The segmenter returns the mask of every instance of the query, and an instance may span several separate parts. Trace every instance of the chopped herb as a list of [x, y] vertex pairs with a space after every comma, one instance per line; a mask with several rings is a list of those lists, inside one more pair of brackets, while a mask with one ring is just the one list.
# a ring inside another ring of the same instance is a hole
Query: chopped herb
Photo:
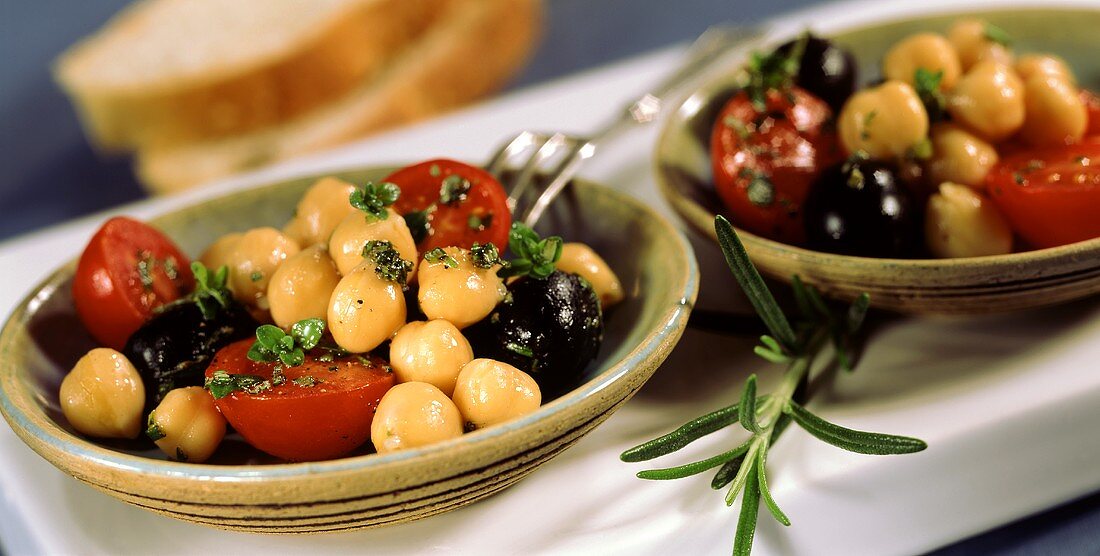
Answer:
[[798, 74], [801, 60], [809, 38], [809, 34], [805, 32], [787, 53], [775, 51], [765, 55], [755, 51], [750, 59], [748, 68], [749, 78], [745, 91], [757, 112], [764, 112], [767, 108], [767, 96], [770, 91], [777, 91], [790, 97], [791, 88], [794, 83], [794, 77]]
[[155, 421], [155, 410], [149, 414], [147, 421], [147, 427], [144, 434], [151, 440], [155, 441], [165, 437], [166, 436]]
[[140, 281], [144, 290], [147, 292], [152, 291], [152, 287], [154, 283], [154, 279], [152, 273], [155, 268], [155, 260], [149, 252], [145, 251], [138, 251], [138, 261], [136, 266]]
[[425, 253], [424, 258], [430, 263], [442, 263], [447, 268], [456, 268], [459, 264], [455, 258], [447, 254], [445, 250], [441, 247], [437, 247]]
[[272, 387], [276, 387], [280, 386], [286, 382], [286, 379], [283, 368], [278, 365], [274, 369], [272, 375], [271, 383]]
[[942, 70], [933, 72], [923, 68], [919, 68], [915, 71], [914, 78], [915, 90], [925, 108], [931, 122], [942, 121], [946, 116], [946, 98], [941, 89], [941, 83], [944, 74]]
[[408, 273], [413, 269], [413, 263], [402, 258], [391, 242], [387, 241], [372, 240], [367, 242], [362, 251], [362, 255], [374, 263], [376, 274], [384, 280], [398, 283], [402, 286], [406, 285]]
[[403, 217], [415, 243], [419, 244], [421, 242], [430, 235], [431, 227], [429, 216], [436, 206], [432, 205], [426, 209], [405, 214]]
[[190, 264], [195, 281], [195, 288], [189, 299], [196, 304], [205, 320], [211, 320], [220, 309], [228, 307], [231, 302], [232, 296], [226, 286], [228, 275], [228, 267], [223, 265], [212, 274], [202, 263], [195, 261]]
[[173, 257], [170, 256], [163, 261], [162, 262], [162, 267], [166, 275], [170, 280], [174, 281], [178, 279], [178, 261]]
[[532, 229], [521, 223], [515, 222], [512, 226], [509, 238], [509, 247], [514, 258], [498, 271], [498, 275], [502, 277], [521, 276], [525, 275], [538, 279], [544, 279], [552, 274], [555, 270], [555, 264], [561, 256], [563, 241], [559, 236], [553, 236], [543, 239]]
[[1018, 172], [1013, 172], [1013, 176], [1015, 183], [1019, 185], [1023, 185], [1026, 183], [1026, 179], [1022, 173]]
[[926, 160], [932, 157], [933, 153], [933, 146], [931, 140], [926, 137], [912, 146], [907, 151], [907, 157], [914, 160]]
[[990, 23], [986, 23], [983, 32], [983, 36], [988, 40], [1006, 47], [1011, 46], [1012, 40], [1009, 34], [1003, 29]]
[[187, 462], [189, 458], [186, 454], [181, 448], [177, 446], [176, 451], [176, 460], [180, 462]]
[[501, 260], [498, 249], [495, 244], [491, 243], [482, 244], [474, 243], [470, 250], [473, 265], [478, 268], [487, 269], [497, 265], [503, 265], [504, 261]]
[[271, 383], [258, 375], [231, 374], [224, 370], [216, 370], [211, 376], [205, 379], [204, 386], [211, 394], [214, 399], [220, 399], [236, 391], [245, 391], [251, 393], [257, 393], [263, 390], [270, 389]]
[[253, 271], [250, 275], [250, 280], [253, 282], [257, 282], [263, 279], [263, 272], [256, 270], [258, 271]]
[[490, 212], [483, 215], [470, 214], [467, 220], [467, 225], [469, 229], [477, 231], [483, 231], [491, 225], [493, 218], [493, 214]]
[[443, 179], [440, 191], [439, 202], [448, 205], [458, 204], [465, 201], [472, 186], [470, 181], [456, 174], [452, 174]]
[[519, 355], [530, 358], [533, 357], [533, 351], [529, 347], [525, 346], [515, 343], [509, 343], [505, 345], [505, 349], [513, 352]]
[[384, 220], [389, 216], [386, 208], [396, 202], [400, 195], [400, 189], [397, 185], [387, 182], [376, 184], [368, 181], [363, 187], [354, 189], [349, 197], [349, 201], [352, 206], [366, 213], [368, 219]]
[[308, 388], [313, 388], [315, 385], [324, 381], [317, 379], [310, 375], [304, 375], [297, 378], [293, 379], [293, 383], [299, 387]]
[[1042, 160], [1032, 159], [1034, 160], [1029, 160], [1024, 169], [1026, 172], [1030, 173], [1043, 168], [1045, 164]]
[[771, 181], [762, 173], [752, 172], [752, 176], [746, 190], [747, 198], [755, 205], [761, 207], [767, 207], [771, 205], [775, 202], [775, 188]]
[[870, 137], [870, 126], [873, 121], [877, 115], [877, 110], [872, 110], [866, 114], [863, 119], [861, 129], [861, 140], [868, 140]]
[[429, 174], [433, 177], [437, 177], [441, 176], [442, 172], [441, 167], [437, 164], [432, 164], [429, 168]]
[[748, 140], [751, 136], [751, 132], [746, 124], [740, 119], [733, 116], [728, 116], [722, 120], [724, 124], [735, 132], [741, 140]]
[[256, 340], [248, 351], [247, 357], [253, 361], [264, 362], [279, 362], [287, 366], [294, 366], [301, 365], [304, 361], [304, 350], [312, 349], [319, 341], [324, 330], [324, 321], [318, 318], [300, 320], [292, 325], [290, 334], [285, 333], [282, 329], [272, 325], [262, 325], [256, 329]]
[[857, 165], [851, 169], [847, 183], [848, 186], [855, 189], [862, 189], [864, 185], [865, 177], [861, 170]]
[[1073, 159], [1075, 163], [1082, 166], [1088, 166], [1090, 162], [1089, 158], [1083, 155], [1078, 156]]
[[337, 372], [339, 368], [337, 365], [332, 365], [327, 368], [327, 370], [331, 372]]

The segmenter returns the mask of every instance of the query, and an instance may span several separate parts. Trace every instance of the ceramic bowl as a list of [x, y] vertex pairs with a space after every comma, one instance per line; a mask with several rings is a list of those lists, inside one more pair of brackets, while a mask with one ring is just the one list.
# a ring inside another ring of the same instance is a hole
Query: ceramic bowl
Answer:
[[[750, 256], [762, 272], [787, 282], [795, 273], [831, 297], [850, 300], [866, 291], [876, 307], [907, 313], [970, 314], [1019, 310], [1064, 302], [1100, 292], [1100, 238], [1059, 247], [997, 256], [939, 260], [931, 259], [903, 260], [845, 256], [813, 251], [773, 241], [739, 230]], [[877, 78], [882, 54], [895, 42], [917, 31], [944, 32], [957, 17], [981, 17], [1009, 31], [1019, 52], [1037, 51], [1057, 53], [1068, 61], [1084, 87], [1100, 88], [1100, 12], [1095, 9], [994, 9], [988, 10], [943, 14], [941, 4], [937, 15], [892, 15], [869, 22], [858, 11], [829, 19], [829, 28], [811, 28], [850, 49], [860, 65], [860, 75], [867, 79]], [[713, 224], [715, 215], [726, 212], [713, 187], [709, 150], [710, 131], [717, 113], [737, 89], [738, 69], [745, 63], [745, 55], [718, 69], [669, 116], [658, 142], [655, 155], [656, 173], [660, 188], [675, 210], [694, 228], [716, 239]], [[796, 36], [804, 27], [791, 25], [744, 49], [768, 50]]]
[[[525, 417], [429, 447], [384, 455], [365, 453], [332, 461], [287, 464], [274, 461], [229, 436], [211, 465], [170, 462], [144, 442], [99, 443], [84, 438], [72, 431], [59, 410], [59, 383], [79, 356], [94, 345], [74, 314], [70, 293], [74, 263], [66, 264], [33, 290], [15, 311], [0, 333], [0, 410], [21, 439], [57, 468], [120, 500], [171, 517], [222, 528], [261, 533], [312, 533], [352, 530], [408, 521], [458, 508], [506, 488], [576, 442], [629, 400], [663, 361], [683, 331], [697, 291], [698, 271], [686, 239], [665, 219], [629, 196], [580, 180], [561, 197], [539, 227], [588, 244], [603, 255], [622, 280], [629, 297], [607, 314], [605, 340], [582, 385]], [[222, 233], [284, 223], [312, 177], [248, 190], [163, 215], [152, 221], [194, 256]], [[355, 182], [385, 177], [392, 169], [380, 168], [335, 174]]]

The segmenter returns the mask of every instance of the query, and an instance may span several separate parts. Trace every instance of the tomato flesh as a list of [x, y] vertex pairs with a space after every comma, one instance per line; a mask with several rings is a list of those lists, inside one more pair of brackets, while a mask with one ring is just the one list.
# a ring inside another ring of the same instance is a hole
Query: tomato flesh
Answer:
[[[425, 237], [418, 242], [418, 250], [422, 254], [435, 248], [454, 246], [469, 248], [475, 243], [494, 243], [502, 252], [506, 248], [512, 218], [507, 203], [507, 195], [499, 182], [490, 174], [482, 169], [452, 160], [436, 159], [412, 165], [397, 171], [384, 179], [401, 187], [401, 194], [393, 208], [402, 215], [427, 210], [428, 231]], [[445, 183], [452, 175], [468, 182], [470, 188], [460, 196], [445, 203], [441, 197]]]
[[765, 102], [766, 110], [760, 113], [745, 92], [739, 93], [728, 102], [719, 115], [712, 132], [711, 141], [713, 172], [717, 193], [729, 210], [734, 224], [750, 232], [788, 243], [799, 244], [805, 240], [801, 209], [809, 188], [823, 169], [843, 159], [835, 133], [825, 125], [831, 117], [831, 111], [826, 103], [797, 87], [792, 87], [788, 94], [770, 90]]
[[1034, 247], [1042, 248], [1068, 244], [1100, 236], [1100, 143], [1085, 142], [1081, 144], [1020, 152], [1003, 158], [989, 173], [986, 180], [986, 186], [991, 198], [1004, 214], [1017, 234]]
[[[218, 408], [228, 421], [250, 445], [264, 452], [289, 461], [314, 461], [336, 458], [347, 454], [369, 440], [371, 423], [381, 398], [396, 380], [381, 358], [355, 355], [333, 358], [321, 349], [307, 354], [305, 364], [284, 369], [285, 383], [254, 395], [240, 390], [214, 401]], [[247, 338], [224, 347], [215, 356], [206, 372], [208, 379], [217, 369], [233, 374], [255, 375], [267, 380], [272, 380], [275, 364], [256, 362], [247, 358], [247, 353], [254, 340]], [[294, 382], [297, 378], [309, 384], [308, 377], [317, 380], [313, 386], [304, 386]]]
[[89, 333], [102, 345], [121, 350], [129, 336], [151, 317], [155, 308], [179, 298], [193, 289], [194, 283], [189, 260], [169, 238], [147, 224], [127, 217], [116, 217], [107, 221], [92, 237], [80, 257], [73, 281], [73, 294], [76, 311]]

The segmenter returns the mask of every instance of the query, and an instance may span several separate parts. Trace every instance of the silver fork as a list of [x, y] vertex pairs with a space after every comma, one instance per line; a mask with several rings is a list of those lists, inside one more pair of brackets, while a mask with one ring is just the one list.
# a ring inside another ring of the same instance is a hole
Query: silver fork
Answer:
[[548, 207], [570, 181], [583, 162], [595, 154], [598, 145], [604, 144], [636, 125], [649, 123], [657, 119], [669, 98], [717, 60], [736, 47], [747, 47], [762, 36], [761, 28], [754, 27], [714, 26], [708, 29], [690, 46], [680, 66], [654, 88], [626, 107], [619, 116], [587, 137], [572, 136], [562, 133], [521, 132], [501, 147], [486, 164], [486, 169], [501, 180], [509, 194], [508, 204], [516, 221], [533, 227]]

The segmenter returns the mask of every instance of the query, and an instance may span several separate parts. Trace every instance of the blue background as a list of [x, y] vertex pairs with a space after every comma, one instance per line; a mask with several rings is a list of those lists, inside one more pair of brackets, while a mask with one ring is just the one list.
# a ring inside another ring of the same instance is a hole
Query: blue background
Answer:
[[[69, 103], [52, 82], [49, 72], [50, 61], [78, 38], [94, 31], [124, 4], [125, 0], [14, 0], [0, 7], [0, 152], [0, 240], [101, 209], [141, 198], [144, 194], [131, 175], [128, 159], [100, 159], [85, 143]], [[762, 0], [735, 2], [731, 0], [547, 0], [547, 26], [540, 51], [512, 87], [522, 87], [693, 38], [714, 22], [732, 21], [750, 23], [815, 3], [809, 0]], [[1100, 492], [1076, 501], [939, 550], [938, 555], [989, 554], [1019, 556], [1037, 554], [1100, 554]]]

